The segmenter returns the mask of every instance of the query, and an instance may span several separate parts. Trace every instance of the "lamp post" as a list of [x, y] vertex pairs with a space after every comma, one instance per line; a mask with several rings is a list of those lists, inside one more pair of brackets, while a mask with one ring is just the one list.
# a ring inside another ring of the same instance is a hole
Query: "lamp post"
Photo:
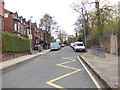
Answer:
[[32, 38], [31, 25], [31, 18], [33, 18], [33, 16], [31, 16], [30, 19], [30, 54], [32, 54]]

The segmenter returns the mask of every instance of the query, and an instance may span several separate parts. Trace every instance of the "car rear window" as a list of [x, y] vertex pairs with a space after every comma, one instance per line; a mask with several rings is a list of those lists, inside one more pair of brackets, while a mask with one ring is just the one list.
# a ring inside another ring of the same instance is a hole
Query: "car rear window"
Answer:
[[83, 44], [77, 44], [77, 46], [83, 46]]

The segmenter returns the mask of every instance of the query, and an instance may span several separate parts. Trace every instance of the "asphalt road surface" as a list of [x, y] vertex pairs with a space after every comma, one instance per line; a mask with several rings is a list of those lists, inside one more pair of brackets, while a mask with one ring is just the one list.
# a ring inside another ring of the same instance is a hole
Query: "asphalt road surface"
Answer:
[[[47, 53], [43, 55], [32, 59], [16, 65], [9, 68], [3, 70], [2, 73], [2, 79], [3, 79], [2, 83], [2, 87], [5, 88], [68, 88], [66, 89], [75, 88], [99, 88], [99, 87], [103, 88], [105, 87], [101, 82], [90, 70], [91, 69], [86, 69], [90, 72], [87, 72], [85, 68], [89, 68], [84, 66], [84, 62], [82, 65], [82, 63], [78, 61], [77, 56], [79, 56], [84, 53], [82, 52], [75, 52], [69, 47], [65, 47], [58, 51], [52, 51]], [[91, 73], [91, 77], [90, 75]]]

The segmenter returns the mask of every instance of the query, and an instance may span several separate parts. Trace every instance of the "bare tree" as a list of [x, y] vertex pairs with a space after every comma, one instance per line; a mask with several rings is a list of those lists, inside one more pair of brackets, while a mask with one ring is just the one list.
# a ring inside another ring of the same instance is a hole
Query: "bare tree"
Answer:
[[50, 35], [54, 32], [55, 32], [55, 31], [57, 24], [57, 22], [53, 19], [55, 18], [46, 13], [40, 20], [40, 25], [39, 23], [40, 28], [41, 28], [47, 31]]
[[[75, 12], [79, 13], [79, 17], [76, 22], [77, 23], [79, 23], [75, 25], [79, 27], [79, 29], [82, 28], [84, 28], [81, 30], [84, 30], [85, 34], [88, 35], [88, 25], [89, 21], [88, 12], [88, 4], [90, 8], [89, 2], [87, 0], [85, 1], [82, 0], [78, 3], [73, 3], [72, 7]], [[82, 27], [80, 27], [80, 26], [81, 26]]]
[[68, 35], [63, 29], [59, 29], [58, 33], [57, 31], [58, 35], [57, 33], [57, 38], [60, 39], [61, 43], [62, 43], [66, 40]]

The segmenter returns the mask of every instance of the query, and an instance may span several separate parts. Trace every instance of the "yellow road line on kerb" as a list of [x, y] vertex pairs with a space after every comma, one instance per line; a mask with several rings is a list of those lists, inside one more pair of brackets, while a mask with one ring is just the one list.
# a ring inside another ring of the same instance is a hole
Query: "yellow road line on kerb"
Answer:
[[100, 86], [96, 80], [95, 79], [87, 68], [84, 64], [79, 57], [77, 57], [79, 61], [80, 61], [82, 65], [85, 69], [94, 83], [95, 85], [98, 89], [98, 90], [102, 90]]
[[63, 59], [71, 60], [69, 61], [58, 64], [55, 65], [63, 67], [66, 68], [68, 68], [74, 70], [75, 70], [75, 71], [68, 73], [57, 78], [51, 80], [45, 83], [52, 86], [56, 88], [58, 88], [62, 90], [68, 90], [63, 87], [59, 85], [52, 83], [54, 82], [61, 79], [73, 74], [78, 72], [82, 70], [80, 69], [79, 69], [71, 67], [64, 65], [62, 64], [64, 64], [76, 61], [77, 60], [73, 60], [68, 58], [63, 57]]

